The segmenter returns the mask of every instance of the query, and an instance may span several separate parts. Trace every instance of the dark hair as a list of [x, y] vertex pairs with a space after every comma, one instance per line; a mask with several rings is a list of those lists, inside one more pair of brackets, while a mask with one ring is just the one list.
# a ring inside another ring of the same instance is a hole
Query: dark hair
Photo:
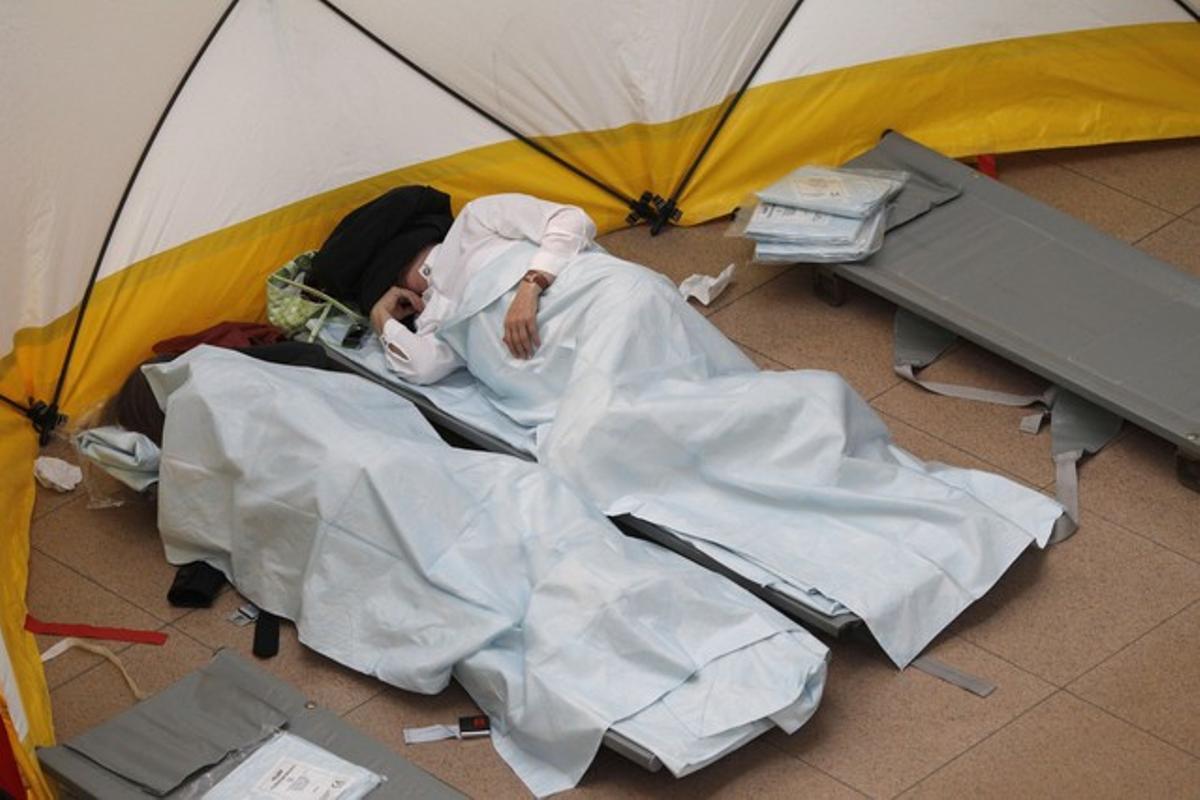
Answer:
[[144, 434], [161, 447], [165, 420], [165, 416], [141, 368], [145, 365], [173, 360], [174, 355], [154, 357], [140, 364], [132, 371], [112, 401], [112, 411], [116, 422], [124, 429]]

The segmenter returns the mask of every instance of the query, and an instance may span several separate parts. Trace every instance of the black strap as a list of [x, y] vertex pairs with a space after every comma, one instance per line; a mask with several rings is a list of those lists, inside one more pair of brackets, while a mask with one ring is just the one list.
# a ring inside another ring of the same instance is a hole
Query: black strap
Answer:
[[255, 656], [261, 659], [273, 658], [279, 651], [279, 639], [280, 621], [278, 617], [264, 610], [260, 610], [255, 622], [255, 627], [252, 651]]

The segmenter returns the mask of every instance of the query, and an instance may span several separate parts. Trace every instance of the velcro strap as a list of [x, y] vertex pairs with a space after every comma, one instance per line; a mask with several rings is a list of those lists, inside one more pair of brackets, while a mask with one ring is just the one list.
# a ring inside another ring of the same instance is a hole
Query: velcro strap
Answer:
[[980, 677], [972, 675], [947, 664], [930, 655], [926, 654], [911, 662], [912, 666], [925, 673], [959, 687], [980, 697], [987, 697], [996, 690], [996, 685]]

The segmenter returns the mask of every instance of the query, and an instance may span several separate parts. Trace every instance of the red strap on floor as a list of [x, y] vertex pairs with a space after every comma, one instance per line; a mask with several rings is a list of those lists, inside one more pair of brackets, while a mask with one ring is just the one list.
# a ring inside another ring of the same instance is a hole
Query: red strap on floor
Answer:
[[160, 631], [98, 626], [70, 623], [44, 622], [27, 614], [25, 621], [25, 629], [31, 633], [38, 634], [97, 639], [145, 644], [162, 645], [167, 641], [169, 635]]

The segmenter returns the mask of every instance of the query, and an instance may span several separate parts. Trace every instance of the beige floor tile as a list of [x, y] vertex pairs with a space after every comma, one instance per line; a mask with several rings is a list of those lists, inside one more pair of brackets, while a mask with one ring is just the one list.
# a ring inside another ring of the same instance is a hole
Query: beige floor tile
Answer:
[[992, 590], [965, 612], [952, 629], [964, 638], [1018, 666], [1062, 687], [1200, 597], [1200, 565], [1086, 512], [1080, 529], [1072, 538], [1045, 551], [1032, 550], [1024, 554]]
[[1200, 139], [1193, 138], [1163, 141], [1119, 144], [1100, 147], [1072, 148], [1047, 152], [1046, 156], [1054, 162], [1176, 214], [1183, 214], [1200, 204]]
[[791, 368], [754, 350], [745, 346], [741, 346], [742, 351], [762, 370], [773, 371], [786, 371]]
[[737, 265], [734, 280], [718, 298], [707, 308], [692, 300], [693, 307], [707, 315], [727, 306], [746, 294], [783, 273], [788, 267], [749, 263], [753, 255], [753, 242], [743, 238], [728, 237], [724, 234], [730, 223], [726, 217], [709, 223], [684, 229], [668, 228], [656, 237], [650, 235], [648, 227], [642, 226], [616, 231], [599, 238], [599, 242], [614, 255], [652, 268], [664, 274], [676, 284], [693, 274], [718, 275], [730, 262]]
[[1083, 509], [1117, 523], [1196, 561], [1200, 561], [1200, 494], [1186, 488], [1176, 479], [1174, 447], [1162, 439], [1134, 427], [1124, 436], [1080, 466], [1080, 502]]
[[962, 468], [988, 471], [1003, 475], [1013, 480], [1024, 483], [1019, 477], [964, 450], [941, 440], [899, 419], [883, 412], [879, 412], [897, 444], [923, 460], [942, 463]]
[[[30, 558], [27, 604], [30, 614], [45, 622], [79, 623], [101, 626], [156, 630], [162, 625], [161, 621], [76, 572], [34, 549]], [[45, 664], [45, 674], [49, 688], [55, 688], [104, 660], [100, 656], [73, 648]], [[38, 650], [44, 651], [62, 637], [38, 635]], [[130, 646], [124, 643], [97, 641], [117, 653]]]
[[1196, 798], [1196, 759], [1067, 694], [1060, 692], [918, 785], [905, 798], [1090, 798]]
[[1068, 686], [1071, 692], [1194, 755], [1200, 756], [1200, 604], [1194, 604]]
[[34, 521], [30, 532], [33, 545], [164, 621], [170, 621], [186, 613], [187, 609], [173, 608], [165, 598], [175, 574], [175, 568], [166, 562], [156, 523], [156, 506], [148, 500], [134, 496], [130, 501], [117, 508], [88, 509], [87, 497], [82, 497], [48, 515]]
[[405, 758], [468, 795], [480, 798], [529, 798], [529, 793], [496, 752], [489, 740], [460, 741], [452, 740], [407, 746], [403, 739], [403, 728], [454, 723], [460, 715], [477, 713], [477, 709], [466, 693], [456, 683], [452, 685], [436, 696], [426, 696], [389, 688], [344, 716], [349, 723], [386, 744]]
[[819, 369], [837, 371], [861, 394], [869, 399], [899, 382], [892, 369], [892, 323], [894, 308], [890, 303], [850, 286], [848, 303], [835, 309], [816, 297], [811, 287], [811, 271], [805, 267], [795, 267], [790, 272], [713, 315], [712, 321], [733, 340], [793, 369]]
[[1170, 213], [1045, 159], [1040, 154], [1015, 154], [1001, 157], [999, 174], [1002, 182], [1124, 241], [1134, 242], [1170, 221], [1173, 217]]
[[576, 790], [564, 793], [562, 797], [599, 798], [774, 798], [784, 799], [861, 798], [861, 794], [782, 751], [761, 738], [694, 774], [678, 779], [665, 770], [649, 773], [621, 757], [603, 749]]
[[1138, 243], [1139, 248], [1156, 257], [1174, 265], [1180, 269], [1200, 278], [1200, 219], [1194, 222], [1187, 219], [1178, 219], [1147, 237]]
[[349, 669], [317, 653], [299, 642], [294, 625], [286, 621], [281, 623], [279, 654], [269, 659], [259, 660], [251, 655], [254, 625], [237, 626], [227, 618], [245, 601], [235, 592], [229, 591], [220, 596], [211, 609], [198, 609], [176, 621], [173, 626], [211, 648], [229, 648], [243, 654], [268, 671], [295, 686], [317, 704], [341, 715], [373, 697], [386, 687], [383, 683], [374, 678]]
[[[1046, 429], [1036, 437], [1019, 431], [1019, 422], [1030, 410], [935, 395], [907, 382], [902, 382], [872, 402], [876, 408], [1006, 471], [1035, 486], [1044, 486], [1055, 477], [1050, 452], [1050, 438]], [[1017, 394], [1038, 394], [1047, 386], [1047, 382], [999, 357], [968, 343], [961, 344], [919, 374], [922, 379], [999, 390]]]
[[854, 788], [875, 797], [889, 797], [909, 787], [1049, 695], [1053, 687], [962, 640], [950, 636], [932, 648], [932, 653], [947, 663], [996, 683], [999, 687], [989, 698], [982, 698], [911, 668], [900, 672], [877, 648], [858, 642], [836, 643], [831, 650], [831, 670], [822, 704], [809, 724], [790, 737], [771, 733], [772, 742]]
[[[105, 662], [50, 692], [56, 737], [60, 741], [68, 739], [106, 720], [134, 704], [136, 700], [115, 667]], [[177, 632], [173, 632], [164, 646], [135, 645], [122, 652], [120, 657], [131, 676], [142, 691], [152, 694], [162, 690], [188, 673], [204, 665], [214, 655], [212, 650]]]

